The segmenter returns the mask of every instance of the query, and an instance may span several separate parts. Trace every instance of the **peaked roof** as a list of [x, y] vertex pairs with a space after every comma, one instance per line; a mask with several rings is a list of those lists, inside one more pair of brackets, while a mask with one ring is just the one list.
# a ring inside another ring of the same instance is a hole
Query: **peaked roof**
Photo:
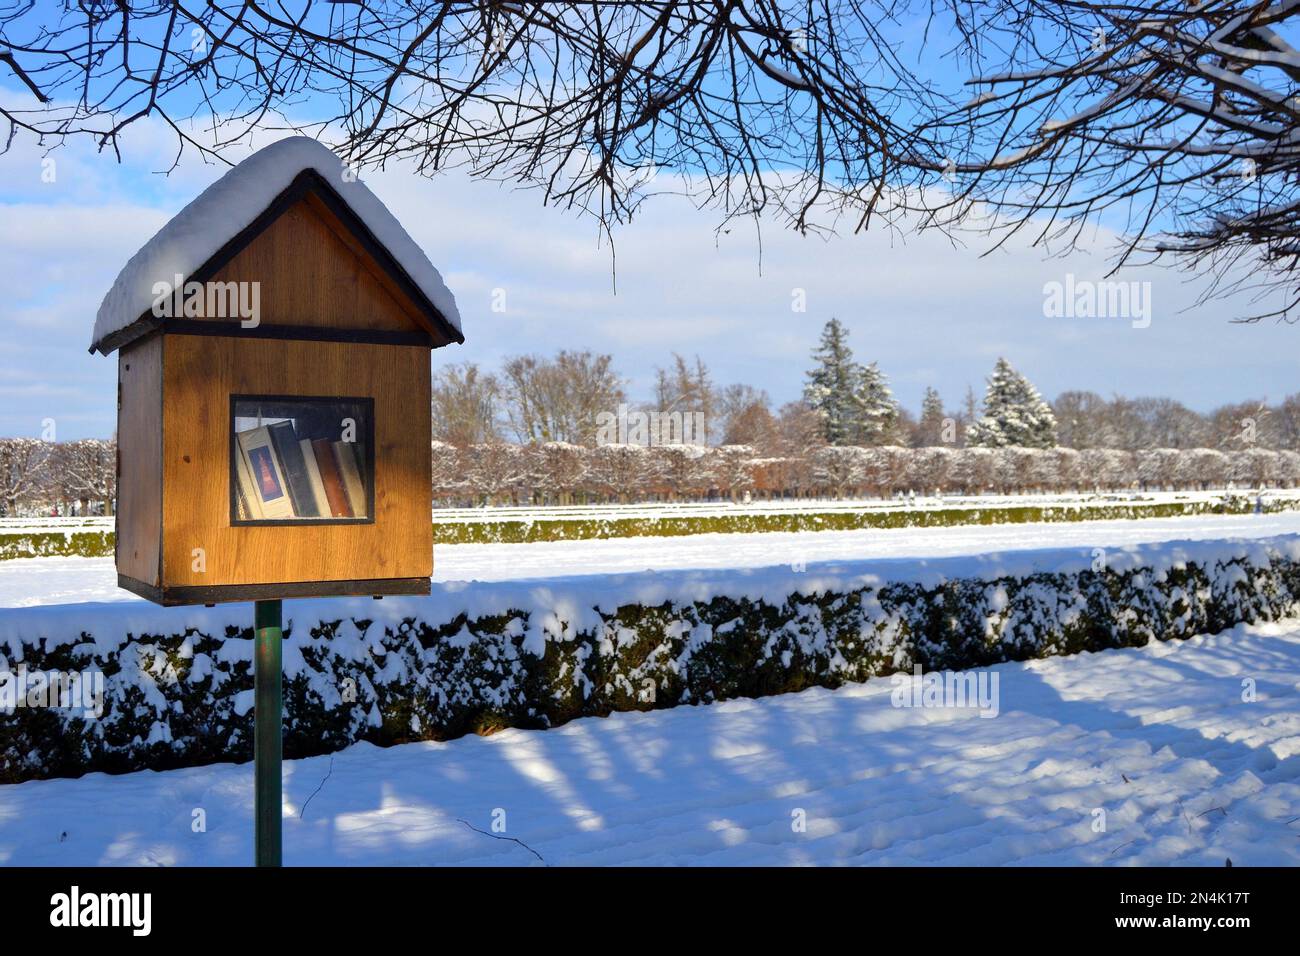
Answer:
[[153, 315], [156, 282], [173, 283], [178, 274], [185, 281], [205, 281], [295, 201], [310, 192], [318, 194], [420, 308], [433, 329], [450, 341], [464, 342], [457, 303], [435, 267], [384, 204], [359, 179], [345, 180], [342, 160], [325, 146], [308, 137], [291, 137], [265, 147], [235, 166], [185, 207], [132, 256], [101, 303], [95, 321], [90, 350], [106, 354], [161, 326], [166, 320]]

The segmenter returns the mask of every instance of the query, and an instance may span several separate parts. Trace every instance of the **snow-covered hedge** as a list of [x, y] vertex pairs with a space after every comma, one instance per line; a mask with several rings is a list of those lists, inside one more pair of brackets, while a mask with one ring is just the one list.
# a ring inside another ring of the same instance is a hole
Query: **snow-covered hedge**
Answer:
[[[666, 537], [718, 533], [798, 532], [1022, 523], [1153, 518], [1210, 514], [1248, 514], [1256, 508], [1254, 497], [1228, 492], [1214, 497], [1180, 501], [1118, 502], [1063, 501], [1056, 503], [1007, 505], [991, 502], [986, 506], [869, 508], [858, 510], [808, 508], [796, 511], [737, 510], [730, 513], [551, 516], [542, 508], [527, 517], [494, 517], [490, 511], [475, 520], [434, 520], [434, 544], [522, 543], [651, 536]], [[0, 525], [0, 560], [50, 556], [112, 557], [115, 537], [110, 530], [25, 527], [10, 532]], [[1300, 498], [1272, 498], [1261, 505], [1264, 511], [1292, 510], [1300, 505]]]
[[[284, 753], [294, 757], [333, 751], [363, 738], [382, 745], [511, 727], [549, 727], [577, 717], [841, 685], [911, 668], [960, 668], [1177, 638], [1300, 613], [1300, 535], [1261, 541], [1172, 543], [1115, 551], [1036, 551], [972, 558], [844, 563], [750, 570], [579, 577], [528, 582], [437, 585], [431, 598], [286, 602]], [[102, 719], [44, 708], [19, 708], [0, 715], [0, 781], [247, 759], [252, 753], [251, 606], [166, 609], [130, 602], [8, 610], [0, 621], [0, 671], [103, 671], [106, 700]]]
[[1081, 490], [1200, 490], [1231, 485], [1238, 487], [1300, 487], [1300, 452], [1251, 446], [1225, 451], [1207, 448], [1143, 450], [1003, 447], [897, 446], [828, 446], [794, 457], [771, 457], [770, 452], [743, 445], [610, 444], [586, 447], [557, 442], [518, 445], [496, 442], [459, 448], [433, 441], [433, 499], [445, 505], [706, 500], [719, 495], [724, 498], [889, 497], [905, 493], [1070, 492]]

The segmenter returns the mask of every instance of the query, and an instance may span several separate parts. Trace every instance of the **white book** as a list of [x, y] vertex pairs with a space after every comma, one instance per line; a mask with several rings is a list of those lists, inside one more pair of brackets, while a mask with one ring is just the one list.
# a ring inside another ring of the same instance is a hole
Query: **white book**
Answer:
[[252, 475], [248, 467], [247, 459], [241, 448], [236, 455], [236, 465], [239, 499], [246, 512], [242, 517], [254, 520], [261, 519], [263, 515], [260, 498], [255, 492]]
[[238, 441], [246, 459], [253, 483], [254, 499], [260, 507], [263, 519], [292, 519], [295, 515], [282, 470], [266, 427], [262, 426], [237, 434]]

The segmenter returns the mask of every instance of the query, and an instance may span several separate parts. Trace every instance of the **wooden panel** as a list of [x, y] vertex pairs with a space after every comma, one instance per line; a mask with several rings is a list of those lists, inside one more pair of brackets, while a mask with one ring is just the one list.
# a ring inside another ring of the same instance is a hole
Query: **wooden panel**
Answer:
[[[263, 323], [355, 329], [372, 329], [411, 332], [426, 329], [410, 301], [320, 201], [310, 195], [291, 206], [212, 277], [211, 282], [260, 282], [260, 318]], [[233, 319], [208, 316], [208, 320], [228, 322]]]
[[116, 565], [118, 572], [153, 585], [160, 584], [162, 493], [162, 377], [163, 337], [155, 336], [119, 352], [118, 465], [118, 495], [116, 521]]
[[[427, 347], [242, 339], [235, 337], [167, 336], [164, 425], [164, 587], [193, 587], [388, 578], [428, 578], [432, 572], [432, 525], [430, 509], [430, 361]], [[230, 394], [257, 394], [370, 397], [374, 399], [375, 471], [375, 520], [373, 524], [231, 526], [229, 496]], [[195, 570], [193, 550], [202, 547], [206, 570]]]

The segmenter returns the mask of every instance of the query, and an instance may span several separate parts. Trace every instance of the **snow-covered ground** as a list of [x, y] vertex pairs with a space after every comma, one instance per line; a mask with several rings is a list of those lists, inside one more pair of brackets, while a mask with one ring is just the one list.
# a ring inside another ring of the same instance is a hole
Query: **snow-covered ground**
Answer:
[[[754, 568], [817, 562], [907, 558], [940, 558], [1046, 548], [1118, 548], [1165, 541], [1261, 538], [1300, 532], [1300, 511], [1266, 515], [1206, 516], [1157, 519], [825, 532], [726, 534], [513, 544], [440, 545], [435, 548], [435, 581], [499, 581], [586, 575], [703, 569]], [[34, 558], [0, 562], [0, 608], [87, 602], [142, 600], [118, 588], [112, 558]]]
[[[1222, 501], [1227, 494], [1253, 499], [1258, 492], [1245, 488], [1198, 491], [1125, 491], [1094, 493], [990, 494], [967, 496], [952, 494], [931, 496], [855, 499], [812, 498], [735, 502], [727, 500], [560, 506], [497, 506], [473, 508], [434, 508], [434, 523], [471, 523], [502, 520], [652, 518], [714, 515], [862, 512], [908, 512], [956, 509], [975, 511], [997, 508], [1141, 505]], [[1258, 493], [1264, 502], [1272, 504], [1293, 504], [1300, 495], [1295, 489], [1268, 489]]]
[[[1230, 495], [1252, 500], [1259, 496], [1267, 506], [1293, 507], [1300, 498], [1300, 489], [1267, 489], [1260, 491], [1245, 488], [1198, 491], [1128, 491], [1085, 493], [951, 495], [858, 499], [815, 498], [740, 502], [725, 500], [558, 506], [497, 506], [466, 508], [436, 508], [431, 512], [434, 524], [475, 524], [507, 521], [640, 519], [805, 513], [914, 512], [951, 509], [971, 511], [1021, 507], [1068, 508], [1086, 506], [1139, 506], [1159, 504], [1216, 503]], [[103, 531], [114, 531], [114, 518], [97, 516], [66, 517], [0, 518], [0, 534]]]
[[[613, 518], [691, 515], [860, 511], [900, 511], [955, 508], [980, 509], [1024, 506], [1067, 507], [1074, 505], [1137, 505], [1167, 503], [1222, 501], [1225, 496], [1242, 496], [1252, 500], [1259, 494], [1265, 503], [1294, 503], [1300, 496], [1300, 489], [1274, 488], [1261, 490], [1244, 487], [1189, 491], [1118, 491], [1075, 493], [1058, 492], [1046, 493], [961, 495], [955, 494], [904, 496], [885, 498], [814, 498], [741, 501], [721, 500], [578, 505], [496, 505], [468, 508], [433, 508], [434, 523], [554, 518]], [[56, 517], [36, 516], [0, 519], [0, 533], [27, 530], [113, 530], [113, 518], [96, 516]]]
[[[1152, 646], [992, 667], [999, 680], [998, 716], [986, 719], [973, 710], [894, 708], [890, 680], [755, 700], [580, 720], [550, 731], [506, 731], [490, 737], [378, 749], [367, 745], [286, 765], [285, 858], [287, 864], [542, 864], [594, 864], [1109, 864], [1300, 865], [1300, 624], [1293, 621]], [[245, 864], [251, 859], [252, 766], [223, 764], [177, 771], [32, 782], [0, 787], [0, 864]], [[1244, 679], [1252, 679], [1257, 700], [1243, 702]]]

